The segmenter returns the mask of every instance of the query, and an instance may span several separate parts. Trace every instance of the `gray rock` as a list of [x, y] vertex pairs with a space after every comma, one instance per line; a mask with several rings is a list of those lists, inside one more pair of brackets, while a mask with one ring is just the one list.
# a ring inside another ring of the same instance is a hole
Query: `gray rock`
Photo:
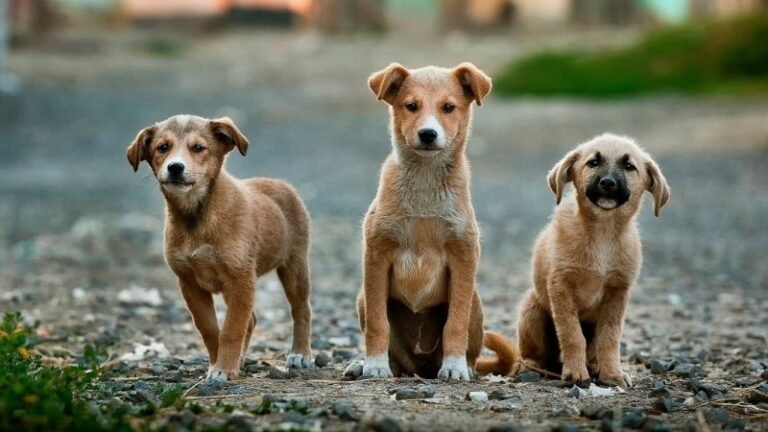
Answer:
[[703, 370], [699, 367], [692, 364], [678, 364], [675, 368], [670, 371], [671, 374], [679, 377], [686, 378], [704, 376], [705, 374]]
[[521, 382], [536, 382], [540, 380], [542, 375], [535, 371], [528, 371], [521, 374], [520, 374], [516, 377], [516, 381]]
[[353, 407], [349, 402], [345, 401], [335, 401], [332, 405], [332, 409], [333, 413], [337, 415], [340, 419], [350, 421], [359, 421], [360, 417]]
[[670, 413], [679, 410], [682, 406], [682, 404], [669, 398], [663, 397], [655, 400], [653, 404], [653, 408], [661, 412]]
[[301, 424], [305, 423], [305, 416], [299, 412], [293, 411], [289, 411], [284, 413], [282, 417], [282, 422], [286, 423]]
[[751, 391], [746, 397], [746, 401], [754, 404], [763, 403], [768, 403], [768, 393], [755, 389]]
[[132, 388], [138, 396], [140, 400], [152, 403], [152, 404], [157, 405], [159, 404], [159, 399], [154, 390], [152, 386], [143, 380], [139, 380], [133, 384]]
[[650, 392], [649, 391], [648, 397], [651, 398], [670, 397], [671, 395], [670, 391], [666, 388], [665, 387], [663, 388], [659, 388], [655, 389]]
[[626, 409], [622, 411], [621, 424], [623, 428], [636, 429], [643, 427], [647, 420], [647, 415], [645, 411], [641, 409]]
[[291, 378], [291, 374], [283, 371], [277, 368], [278, 367], [271, 366], [268, 371], [267, 378], [274, 379], [278, 379], [282, 380], [289, 379]]
[[421, 399], [430, 398], [434, 395], [436, 391], [436, 387], [433, 385], [423, 385], [416, 388], [402, 387], [396, 387], [389, 390], [389, 393], [395, 395], [395, 399], [398, 400]]
[[653, 374], [662, 375], [667, 373], [669, 369], [669, 365], [665, 362], [659, 359], [652, 359], [649, 364], [650, 369]]
[[331, 359], [331, 357], [324, 351], [320, 351], [315, 358], [315, 364], [317, 367], [321, 367], [321, 368], [326, 366], [330, 363]]
[[367, 425], [369, 429], [375, 432], [401, 432], [404, 430], [398, 421], [390, 417], [385, 417], [371, 422]]

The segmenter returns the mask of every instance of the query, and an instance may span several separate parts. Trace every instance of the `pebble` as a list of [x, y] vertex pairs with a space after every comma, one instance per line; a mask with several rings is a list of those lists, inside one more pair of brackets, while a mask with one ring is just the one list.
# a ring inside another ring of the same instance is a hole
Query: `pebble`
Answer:
[[659, 388], [652, 390], [648, 395], [649, 398], [670, 397], [671, 396], [671, 392], [666, 388]]
[[290, 374], [281, 370], [274, 366], [271, 366], [267, 375], [267, 378], [274, 379], [278, 379], [283, 380], [292, 378]]
[[332, 405], [332, 410], [340, 419], [350, 421], [360, 421], [360, 416], [354, 409], [350, 403], [346, 401], [335, 401]]
[[696, 390], [703, 391], [710, 397], [717, 394], [722, 394], [727, 392], [727, 388], [722, 385], [711, 383], [701, 384]]
[[284, 413], [282, 417], [282, 422], [287, 423], [299, 424], [300, 425], [305, 422], [305, 416], [299, 412], [293, 411], [289, 411]]
[[436, 386], [432, 385], [423, 385], [416, 388], [404, 387], [396, 387], [389, 390], [389, 394], [394, 394], [396, 400], [424, 399], [433, 397], [436, 391]]
[[755, 390], [750, 391], [746, 398], [747, 401], [754, 404], [763, 403], [768, 403], [768, 393], [759, 391], [755, 389]]
[[678, 364], [675, 368], [670, 371], [670, 373], [676, 376], [684, 378], [696, 377], [705, 375], [704, 371], [699, 367], [692, 364]]
[[369, 429], [375, 432], [401, 432], [404, 430], [398, 421], [390, 417], [384, 417], [368, 424]]
[[622, 413], [622, 418], [621, 423], [624, 428], [638, 429], [644, 426], [647, 421], [648, 417], [645, 411], [641, 409], [625, 409]]
[[132, 388], [136, 393], [142, 401], [150, 402], [155, 405], [159, 405], [159, 399], [156, 394], [152, 386], [143, 380], [139, 380], [133, 384]]
[[219, 391], [224, 388], [224, 382], [217, 380], [205, 380], [197, 385], [196, 387], [189, 392], [189, 395], [196, 396], [210, 396], [214, 395]]
[[320, 351], [315, 358], [315, 364], [317, 367], [321, 367], [321, 368], [326, 366], [330, 363], [331, 359], [327, 352], [323, 351]]
[[470, 400], [474, 402], [486, 402], [490, 399], [487, 393], [483, 391], [470, 391], [466, 396], [465, 400]]
[[577, 398], [581, 398], [589, 394], [586, 390], [585, 390], [576, 385], [572, 385], [574, 386], [568, 391], [567, 395], [571, 397]]
[[502, 400], [509, 399], [517, 397], [515, 394], [509, 392], [504, 390], [505, 389], [497, 389], [492, 391], [491, 391], [488, 396], [490, 400]]
[[348, 377], [355, 378], [362, 377], [363, 369], [364, 366], [362, 362], [356, 362], [351, 364], [346, 368], [344, 372], [344, 376], [350, 378]]
[[652, 359], [649, 364], [650, 369], [653, 374], [662, 375], [668, 373], [669, 367], [667, 363], [661, 360], [657, 359]]
[[536, 382], [540, 380], [542, 375], [535, 371], [528, 371], [521, 374], [520, 374], [516, 377], [516, 381], [521, 382]]
[[673, 412], [681, 408], [682, 404], [673, 400], [669, 398], [662, 397], [655, 400], [653, 404], [653, 408], [659, 411], [667, 413]]
[[671, 426], [660, 417], [658, 416], [648, 416], [642, 425], [643, 431], [652, 432], [666, 432], [671, 430]]
[[488, 430], [488, 432], [524, 432], [526, 429], [520, 426], [513, 425], [509, 424], [501, 424], [499, 425], [491, 426]]

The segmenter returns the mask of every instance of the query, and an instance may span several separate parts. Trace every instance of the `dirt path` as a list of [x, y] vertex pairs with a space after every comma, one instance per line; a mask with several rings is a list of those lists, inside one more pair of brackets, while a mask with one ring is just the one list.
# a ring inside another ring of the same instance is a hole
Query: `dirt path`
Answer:
[[[477, 281], [486, 309], [486, 326], [514, 337], [515, 304], [529, 284], [528, 261], [533, 238], [549, 217], [554, 201], [544, 180], [547, 170], [570, 147], [605, 130], [634, 135], [657, 157], [673, 189], [673, 199], [658, 220], [645, 208], [640, 219], [645, 254], [644, 269], [630, 305], [622, 361], [638, 385], [607, 397], [573, 396], [579, 392], [555, 380], [527, 376], [528, 382], [478, 380], [464, 385], [410, 380], [342, 382], [341, 369], [362, 352], [353, 304], [360, 281], [360, 220], [375, 192], [377, 167], [389, 151], [385, 106], [375, 103], [364, 83], [369, 73], [395, 60], [411, 66], [430, 62], [449, 66], [469, 59], [491, 72], [513, 55], [541, 44], [572, 43], [555, 35], [543, 41], [508, 38], [432, 40], [322, 39], [309, 35], [237, 32], [219, 34], [198, 42], [191, 36], [161, 36], [178, 45], [179, 57], [159, 57], [146, 52], [155, 35], [128, 33], [97, 37], [79, 34], [15, 53], [10, 64], [25, 80], [25, 94], [1, 101], [0, 145], [0, 310], [22, 310], [29, 320], [41, 322], [40, 333], [45, 349], [79, 349], [86, 342], [112, 343], [117, 356], [132, 351], [135, 343], [161, 342], [171, 356], [118, 364], [114, 384], [119, 399], [138, 391], [135, 382], [195, 384], [206, 369], [204, 351], [162, 258], [162, 201], [146, 168], [134, 176], [125, 160], [124, 149], [140, 127], [178, 112], [233, 116], [254, 144], [247, 158], [232, 156], [229, 165], [234, 174], [284, 177], [298, 186], [313, 215], [314, 349], [331, 355], [330, 366], [291, 377], [263, 363], [280, 366], [290, 333], [289, 314], [275, 277], [260, 280], [257, 300], [260, 323], [252, 345], [247, 377], [218, 389], [203, 386], [189, 393], [207, 408], [201, 415], [169, 414], [165, 420], [179, 430], [184, 424], [303, 428], [403, 430], [551, 430], [642, 428], [648, 430], [712, 428], [768, 429], [768, 406], [762, 398], [768, 391], [768, 232], [764, 228], [768, 215], [768, 102], [761, 100], [690, 99], [670, 96], [600, 103], [563, 100], [492, 99], [478, 111], [469, 151], [473, 169], [473, 198], [483, 234], [483, 258]], [[389, 393], [394, 388], [434, 385], [434, 396], [397, 402]], [[275, 396], [274, 413], [254, 415], [265, 394]], [[483, 391], [499, 400], [479, 402], [464, 400], [468, 391]], [[135, 301], [120, 301], [120, 292], [133, 287], [144, 293]], [[279, 399], [304, 401], [300, 408]]]

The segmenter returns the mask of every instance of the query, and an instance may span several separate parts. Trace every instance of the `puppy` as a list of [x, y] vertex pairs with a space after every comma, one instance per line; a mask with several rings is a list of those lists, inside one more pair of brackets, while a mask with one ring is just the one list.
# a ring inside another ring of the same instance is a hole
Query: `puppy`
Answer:
[[[605, 134], [578, 146], [553, 167], [548, 176], [549, 185], [556, 196], [557, 208], [551, 222], [540, 234], [535, 244], [532, 263], [534, 288], [528, 292], [518, 308], [518, 349], [523, 361], [517, 370], [524, 370], [526, 366], [560, 372], [564, 380], [582, 382], [590, 379], [589, 367], [599, 380], [607, 384], [632, 386], [629, 376], [623, 373], [620, 363], [620, 341], [630, 289], [637, 279], [642, 262], [641, 245], [636, 218], [646, 190], [654, 197], [654, 213], [657, 217], [661, 209], [670, 199], [670, 189], [660, 169], [651, 157], [629, 138]], [[573, 182], [575, 193], [567, 195], [561, 205], [565, 185]]]
[[[472, 116], [472, 102], [480, 105], [491, 89], [491, 79], [473, 65], [466, 63], [452, 69], [432, 67], [410, 70], [395, 63], [369, 77], [368, 85], [374, 94], [390, 106], [392, 152], [383, 164], [377, 195], [365, 216], [363, 247], [363, 285], [357, 301], [360, 325], [365, 337], [366, 353], [362, 372], [363, 376], [383, 378], [407, 375], [468, 381], [483, 344], [483, 315], [481, 302], [475, 287], [475, 276], [480, 256], [479, 235], [469, 192], [470, 174], [465, 152]], [[350, 366], [346, 374], [355, 375]]]
[[[262, 178], [238, 180], [224, 170], [225, 157], [235, 148], [244, 156], [250, 143], [229, 118], [209, 119], [187, 115], [178, 115], [141, 130], [127, 149], [127, 157], [135, 172], [142, 160], [148, 163], [158, 181], [166, 202], [165, 235], [165, 259], [176, 275], [181, 292], [208, 351], [211, 365], [207, 375], [208, 379], [225, 380], [237, 377], [245, 357], [256, 320], [253, 310], [255, 284], [258, 277], [276, 269], [291, 307], [294, 324], [292, 349], [287, 359], [288, 367], [309, 368], [311, 360], [310, 340], [311, 326], [310, 287], [308, 258], [309, 242], [309, 215], [298, 193], [284, 181]], [[227, 306], [227, 313], [221, 331], [218, 326], [212, 295], [221, 293]]]

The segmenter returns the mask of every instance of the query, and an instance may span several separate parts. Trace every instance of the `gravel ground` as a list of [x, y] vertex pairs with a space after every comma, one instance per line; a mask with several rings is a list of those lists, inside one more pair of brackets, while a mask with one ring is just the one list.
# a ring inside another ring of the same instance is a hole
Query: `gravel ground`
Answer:
[[[0, 98], [0, 310], [22, 310], [28, 320], [40, 322], [41, 350], [59, 354], [78, 350], [87, 342], [111, 343], [115, 357], [113, 385], [118, 398], [151, 397], [160, 381], [196, 385], [206, 369], [204, 350], [162, 257], [162, 200], [147, 168], [134, 175], [124, 157], [124, 149], [140, 127], [178, 112], [233, 116], [254, 145], [247, 158], [232, 156], [229, 170], [240, 176], [277, 176], [297, 185], [313, 216], [314, 348], [329, 364], [306, 372], [286, 373], [281, 367], [289, 342], [290, 316], [277, 279], [270, 275], [259, 282], [256, 307], [260, 322], [254, 336], [245, 377], [218, 388], [203, 382], [189, 392], [189, 398], [213, 409], [206, 414], [176, 413], [163, 420], [179, 431], [193, 424], [235, 428], [326, 428], [332, 430], [541, 430], [620, 429], [671, 430], [768, 429], [768, 189], [768, 101], [667, 96], [608, 102], [493, 98], [478, 111], [469, 151], [473, 169], [473, 199], [483, 234], [483, 257], [477, 281], [485, 306], [487, 327], [514, 337], [515, 304], [529, 285], [529, 257], [533, 239], [551, 214], [554, 199], [545, 182], [546, 172], [567, 149], [605, 130], [634, 136], [654, 154], [673, 188], [672, 201], [657, 220], [644, 208], [640, 219], [646, 263], [630, 304], [622, 360], [637, 386], [602, 396], [533, 374], [514, 379], [494, 377], [454, 385], [418, 379], [343, 381], [340, 371], [363, 352], [353, 304], [360, 282], [360, 220], [375, 192], [378, 166], [389, 151], [386, 109], [367, 92], [365, 77], [394, 60], [414, 67], [428, 62], [447, 66], [468, 60], [491, 72], [516, 54], [541, 46], [602, 42], [601, 34], [461, 38], [324, 39], [305, 34], [235, 31], [198, 36], [149, 32], [69, 33], [14, 52], [10, 65], [26, 82], [21, 96]], [[146, 49], [157, 39], [174, 45], [178, 54], [162, 57]], [[132, 359], [131, 353], [154, 342], [154, 352]], [[466, 400], [468, 392], [485, 392], [491, 400]], [[255, 408], [265, 404], [273, 407], [267, 415]]]

